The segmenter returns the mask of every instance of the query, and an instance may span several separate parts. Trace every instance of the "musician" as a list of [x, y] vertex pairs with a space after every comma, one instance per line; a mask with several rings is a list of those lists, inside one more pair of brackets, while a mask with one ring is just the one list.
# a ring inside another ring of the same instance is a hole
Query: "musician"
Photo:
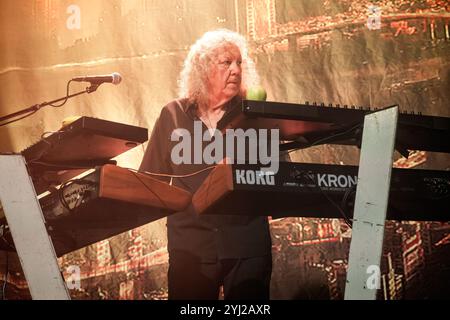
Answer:
[[[168, 281], [169, 299], [218, 299], [220, 287], [223, 286], [224, 299], [269, 299], [269, 292], [272, 266], [271, 241], [267, 217], [259, 216], [217, 215], [197, 215], [191, 207], [184, 211], [168, 216], [167, 223], [169, 260]], [[172, 141], [171, 136], [176, 129], [186, 129], [194, 138], [194, 123], [200, 120], [203, 131], [216, 128], [218, 121], [234, 108], [239, 108], [247, 87], [258, 85], [259, 80], [253, 61], [249, 56], [246, 40], [240, 34], [224, 29], [206, 33], [192, 45], [184, 63], [179, 82], [179, 98], [164, 106], [152, 130], [152, 134], [139, 171], [181, 176], [199, 172], [195, 175], [172, 178], [172, 184], [185, 189], [194, 194], [211, 171], [206, 163], [174, 164], [171, 151], [178, 141]], [[200, 152], [192, 146], [191, 154]]]

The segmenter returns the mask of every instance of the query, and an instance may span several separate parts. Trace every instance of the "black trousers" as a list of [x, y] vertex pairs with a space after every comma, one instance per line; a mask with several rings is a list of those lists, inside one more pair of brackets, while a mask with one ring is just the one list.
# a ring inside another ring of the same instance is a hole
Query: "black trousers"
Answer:
[[202, 263], [195, 257], [187, 253], [170, 253], [169, 258], [168, 285], [169, 294], [168, 299], [173, 300], [216, 300], [219, 298], [220, 288], [223, 284], [224, 300], [268, 300], [270, 297], [270, 283], [272, 268], [272, 258], [270, 254], [266, 256], [258, 257], [220, 260], [216, 263]]

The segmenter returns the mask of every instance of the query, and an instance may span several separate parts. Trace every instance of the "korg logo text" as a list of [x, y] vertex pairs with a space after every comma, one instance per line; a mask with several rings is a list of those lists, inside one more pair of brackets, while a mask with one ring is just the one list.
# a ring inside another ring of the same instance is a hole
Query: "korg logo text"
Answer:
[[266, 171], [266, 172], [262, 171], [244, 170], [237, 170], [235, 171], [236, 175], [236, 183], [238, 184], [259, 185], [275, 185], [275, 179], [274, 174], [275, 173]]
[[323, 187], [333, 187], [348, 188], [353, 186], [357, 184], [357, 176], [344, 175], [324, 174], [317, 174], [317, 180], [318, 186]]

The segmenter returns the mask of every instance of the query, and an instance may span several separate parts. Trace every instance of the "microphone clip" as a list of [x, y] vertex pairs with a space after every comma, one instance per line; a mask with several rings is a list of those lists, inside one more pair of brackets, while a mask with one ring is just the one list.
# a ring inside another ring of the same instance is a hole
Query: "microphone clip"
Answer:
[[86, 88], [86, 92], [89, 94], [96, 91], [101, 84], [102, 83], [91, 82], [91, 85], [90, 86]]

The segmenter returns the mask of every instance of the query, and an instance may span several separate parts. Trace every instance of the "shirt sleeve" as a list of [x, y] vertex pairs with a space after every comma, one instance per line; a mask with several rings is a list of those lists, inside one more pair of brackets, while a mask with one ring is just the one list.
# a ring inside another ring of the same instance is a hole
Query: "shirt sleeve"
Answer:
[[[170, 119], [167, 118], [167, 114], [164, 108], [156, 121], [152, 130], [151, 136], [145, 152], [143, 159], [139, 168], [139, 171], [146, 171], [151, 173], [164, 174], [172, 174], [172, 169], [170, 165], [170, 147], [171, 143], [170, 138]], [[164, 182], [169, 182], [171, 177], [152, 176]]]

